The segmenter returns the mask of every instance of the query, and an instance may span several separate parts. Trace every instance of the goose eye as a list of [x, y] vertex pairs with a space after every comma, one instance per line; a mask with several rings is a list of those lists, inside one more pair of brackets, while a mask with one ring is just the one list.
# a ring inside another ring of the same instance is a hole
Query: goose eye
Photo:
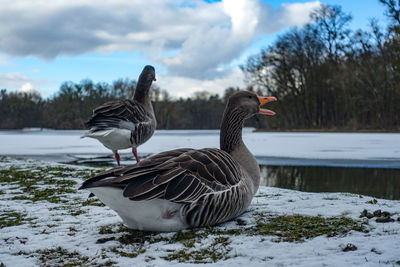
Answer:
[[253, 96], [248, 96], [249, 99], [253, 98], [251, 97]]

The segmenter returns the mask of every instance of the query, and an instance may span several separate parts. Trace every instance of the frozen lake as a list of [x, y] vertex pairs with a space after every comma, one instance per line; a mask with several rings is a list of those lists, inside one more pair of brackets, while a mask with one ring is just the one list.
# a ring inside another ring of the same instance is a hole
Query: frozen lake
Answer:
[[[244, 129], [243, 134], [243, 139], [260, 164], [262, 176], [261, 181], [262, 185], [312, 192], [346, 192], [360, 194], [389, 199], [400, 199], [400, 141], [400, 134], [396, 133], [310, 133], [254, 132], [250, 129]], [[74, 130], [64, 131], [31, 129], [15, 131], [0, 131], [0, 155], [24, 157], [74, 164], [111, 166], [115, 165], [112, 153], [96, 140], [88, 138], [80, 139], [84, 131]], [[144, 157], [163, 151], [184, 147], [199, 148], [219, 146], [219, 130], [158, 130], [148, 142], [138, 148], [139, 156]], [[122, 164], [135, 164], [130, 149], [121, 151]]]
[[[299, 133], [277, 132], [254, 132], [250, 129], [244, 129], [243, 134], [244, 141], [250, 150], [261, 164], [280, 166], [284, 165], [291, 166], [330, 166], [355, 167], [400, 168], [400, 133]], [[81, 139], [80, 136], [85, 132], [80, 130], [32, 130], [0, 131], [0, 155], [5, 155], [35, 157], [56, 161], [66, 161], [100, 157], [112, 155], [111, 151], [107, 149], [96, 140], [88, 138]], [[219, 147], [219, 130], [158, 130], [148, 142], [138, 148], [139, 156], [144, 156], [172, 149], [186, 147], [194, 148]], [[122, 156], [126, 155], [130, 159], [130, 149], [121, 151]]]

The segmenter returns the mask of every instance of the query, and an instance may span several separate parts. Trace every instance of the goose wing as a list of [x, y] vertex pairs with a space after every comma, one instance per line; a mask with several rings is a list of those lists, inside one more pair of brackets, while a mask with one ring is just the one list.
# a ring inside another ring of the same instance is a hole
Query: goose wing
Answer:
[[94, 109], [92, 117], [85, 123], [86, 127], [91, 128], [93, 132], [112, 128], [122, 128], [130, 130], [134, 130], [138, 125], [143, 124], [150, 124], [150, 116], [141, 104], [134, 100], [118, 100], [107, 102], [100, 106]]
[[181, 212], [188, 224], [194, 226], [211, 225], [237, 216], [246, 208], [249, 202], [241, 194], [250, 195], [250, 201], [252, 197], [251, 192], [243, 183], [245, 174], [239, 164], [227, 153], [218, 149], [203, 149], [199, 150], [187, 149], [179, 149], [158, 154], [142, 161], [138, 164], [132, 166], [118, 167], [104, 172], [84, 182], [80, 189], [105, 186], [123, 189], [123, 196], [134, 201], [147, 200], [158, 198], [185, 205]]

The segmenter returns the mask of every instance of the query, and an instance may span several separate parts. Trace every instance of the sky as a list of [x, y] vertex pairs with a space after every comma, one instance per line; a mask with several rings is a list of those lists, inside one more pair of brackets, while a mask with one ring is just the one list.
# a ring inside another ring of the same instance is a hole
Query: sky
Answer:
[[278, 35], [293, 27], [303, 25], [308, 22], [310, 12], [322, 4], [341, 5], [343, 11], [353, 16], [351, 29], [367, 28], [370, 18], [377, 18], [383, 26], [387, 21], [384, 15], [385, 8], [376, 0], [321, 0], [317, 1], [297, 0], [225, 0], [221, 1], [187, 0], [109, 0], [105, 1], [87, 0], [0, 0], [0, 89], [5, 88], [11, 91], [24, 91], [37, 90], [44, 98], [54, 96], [63, 82], [68, 81], [79, 82], [84, 79], [90, 79], [94, 82], [111, 82], [121, 78], [137, 79], [144, 65], [154, 65], [156, 72], [157, 80], [155, 84], [169, 93], [172, 97], [188, 97], [199, 91], [207, 91], [222, 94], [226, 88], [232, 86], [245, 87], [244, 76], [239, 67], [251, 55], [259, 53], [261, 49], [272, 44]]

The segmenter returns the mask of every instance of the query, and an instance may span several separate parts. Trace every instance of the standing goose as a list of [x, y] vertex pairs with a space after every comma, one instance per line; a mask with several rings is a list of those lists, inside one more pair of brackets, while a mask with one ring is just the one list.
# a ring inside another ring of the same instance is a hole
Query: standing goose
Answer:
[[122, 167], [117, 167], [101, 173], [89, 179], [83, 183], [80, 189], [87, 189], [97, 196], [102, 202], [117, 212], [129, 228], [152, 231], [175, 231], [193, 227], [211, 226], [235, 218], [244, 212], [250, 203], [259, 186], [260, 178], [260, 171], [256, 160], [246, 147], [242, 140], [242, 130], [244, 121], [257, 113], [271, 115], [275, 115], [273, 111], [259, 108], [266, 103], [277, 99], [273, 97], [258, 97], [254, 92], [242, 91], [230, 96], [222, 120], [220, 136], [220, 143], [221, 149], [207, 148], [197, 150], [193, 149], [179, 149], [163, 152], [146, 159], [135, 165]]
[[97, 139], [106, 147], [113, 151], [118, 166], [120, 166], [120, 157], [118, 153], [119, 149], [131, 148], [137, 162], [139, 162], [136, 147], [147, 141], [153, 134], [156, 127], [156, 121], [149, 93], [152, 82], [156, 80], [154, 67], [146, 65], [139, 77], [134, 95], [132, 100], [125, 99], [107, 102], [95, 109], [91, 118], [84, 124], [91, 129], [81, 137], [89, 137]]

